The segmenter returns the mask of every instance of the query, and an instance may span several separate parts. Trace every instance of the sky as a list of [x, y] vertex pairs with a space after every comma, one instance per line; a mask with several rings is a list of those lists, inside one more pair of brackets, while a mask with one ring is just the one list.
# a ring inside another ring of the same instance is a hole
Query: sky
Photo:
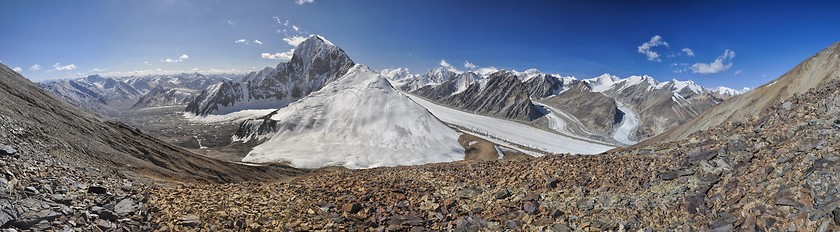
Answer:
[[462, 71], [491, 67], [520, 70], [535, 68], [541, 71], [585, 79], [608, 73], [622, 77], [633, 75], [649, 75], [660, 81], [690, 79], [704, 86], [757, 87], [778, 77], [802, 61], [840, 40], [840, 19], [837, 15], [838, 1], [579, 1], [487, 1], [299, 0], [187, 1], [165, 0], [46, 0], [42, 1], [0, 0], [5, 9], [0, 18], [0, 61], [34, 81], [69, 78], [94, 74], [117, 76], [188, 72], [215, 73], [242, 73], [275, 66], [287, 59], [293, 46], [312, 34], [322, 35], [348, 53], [353, 60], [375, 69], [405, 67], [418, 74], [443, 64]]

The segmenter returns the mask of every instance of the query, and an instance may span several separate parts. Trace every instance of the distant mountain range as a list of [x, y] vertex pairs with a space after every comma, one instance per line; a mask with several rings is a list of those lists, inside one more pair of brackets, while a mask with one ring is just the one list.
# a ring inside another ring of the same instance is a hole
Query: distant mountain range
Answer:
[[225, 80], [241, 79], [243, 75], [229, 74], [221, 74], [207, 75], [196, 73], [173, 75], [156, 75], [121, 77], [103, 77], [99, 75], [93, 75], [83, 78], [42, 82], [38, 85], [54, 95], [82, 108], [105, 114], [111, 113], [131, 108], [138, 108], [155, 106], [180, 105], [189, 103], [196, 95], [209, 86]]
[[[457, 73], [440, 66], [423, 74], [413, 74], [404, 68], [380, 70], [380, 74], [391, 80], [394, 85], [405, 91], [451, 107], [479, 114], [531, 123], [550, 128], [552, 124], [563, 124], [566, 128], [554, 128], [559, 132], [563, 132], [619, 144], [631, 144], [670, 129], [693, 118], [708, 108], [743, 92], [724, 87], [708, 88], [698, 85], [692, 81], [673, 81], [659, 82], [649, 76], [631, 76], [624, 79], [608, 74], [584, 80], [543, 73], [535, 69], [523, 71], [498, 71], [488, 75], [471, 72]], [[550, 121], [558, 119], [565, 121], [556, 123]]]

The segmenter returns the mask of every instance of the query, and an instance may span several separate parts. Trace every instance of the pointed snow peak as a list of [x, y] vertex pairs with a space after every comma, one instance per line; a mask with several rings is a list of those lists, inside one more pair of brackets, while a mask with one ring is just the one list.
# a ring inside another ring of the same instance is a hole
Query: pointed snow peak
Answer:
[[626, 83], [627, 86], [640, 84], [642, 83], [646, 83], [652, 86], [657, 86], [659, 83], [652, 77], [647, 75], [637, 76], [639, 75], [634, 75], [622, 80], [625, 80], [627, 84]]
[[521, 72], [514, 70], [511, 71], [512, 73], [520, 79], [523, 80], [528, 80], [532, 78], [536, 77], [540, 75], [544, 75], [543, 73], [536, 69], [532, 68]]
[[602, 92], [612, 88], [614, 84], [620, 80], [617, 76], [611, 75], [606, 73], [594, 78], [583, 80], [590, 88], [594, 92]]
[[315, 38], [322, 41], [324, 43], [331, 46], [336, 46], [333, 43], [322, 36], [320, 35], [311, 35], [310, 38]]

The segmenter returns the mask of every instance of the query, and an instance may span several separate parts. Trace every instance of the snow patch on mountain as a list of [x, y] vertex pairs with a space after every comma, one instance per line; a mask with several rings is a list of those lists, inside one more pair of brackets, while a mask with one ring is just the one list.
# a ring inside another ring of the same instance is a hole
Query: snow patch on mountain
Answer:
[[278, 122], [277, 131], [269, 136], [267, 141], [253, 148], [243, 160], [243, 162], [265, 163], [270, 162], [287, 162], [293, 166], [301, 168], [317, 168], [329, 166], [343, 166], [349, 168], [366, 168], [384, 166], [411, 165], [460, 160], [464, 158], [464, 149], [456, 142], [460, 134], [439, 121], [425, 109], [394, 89], [383, 77], [361, 65], [357, 65], [349, 70], [347, 74], [306, 97], [279, 110], [270, 118]]
[[612, 134], [614, 139], [622, 143], [628, 145], [632, 145], [638, 142], [632, 139], [634, 136], [636, 130], [639, 126], [639, 118], [637, 114], [631, 109], [620, 102], [616, 101], [617, 108], [623, 113], [622, 121]]

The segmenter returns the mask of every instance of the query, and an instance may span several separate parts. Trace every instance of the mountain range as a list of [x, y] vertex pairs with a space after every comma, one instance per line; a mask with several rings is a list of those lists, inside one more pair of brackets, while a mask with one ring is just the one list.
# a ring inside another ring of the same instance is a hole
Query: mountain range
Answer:
[[56, 96], [82, 108], [106, 115], [114, 114], [129, 108], [137, 108], [187, 104], [203, 90], [209, 86], [225, 80], [242, 78], [240, 75], [226, 74], [205, 75], [197, 73], [188, 73], [173, 75], [156, 75], [121, 77], [103, 77], [99, 75], [92, 75], [82, 78], [66, 80], [57, 80], [38, 83], [39, 86]]

